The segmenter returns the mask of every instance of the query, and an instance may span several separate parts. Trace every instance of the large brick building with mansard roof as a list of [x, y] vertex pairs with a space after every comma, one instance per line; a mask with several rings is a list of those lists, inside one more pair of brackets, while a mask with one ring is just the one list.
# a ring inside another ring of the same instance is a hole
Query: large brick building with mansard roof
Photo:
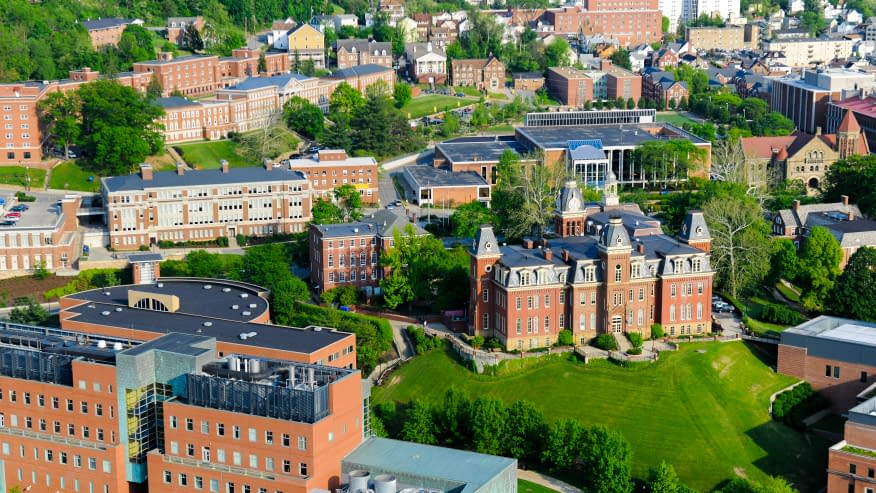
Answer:
[[712, 272], [709, 252], [711, 238], [702, 213], [691, 210], [677, 239], [664, 235], [660, 223], [643, 214], [635, 204], [619, 204], [616, 194], [616, 181], [609, 180], [605, 201], [598, 203], [585, 203], [576, 184], [570, 181], [562, 191], [557, 208], [557, 240], [525, 240], [522, 246], [499, 245], [491, 226], [481, 226], [471, 249], [471, 292], [469, 324], [471, 333], [498, 338], [507, 350], [547, 347], [556, 342], [559, 331], [567, 329], [572, 332], [576, 344], [582, 344], [602, 333], [637, 333], [650, 338], [652, 323], [661, 323], [669, 336], [711, 333]]

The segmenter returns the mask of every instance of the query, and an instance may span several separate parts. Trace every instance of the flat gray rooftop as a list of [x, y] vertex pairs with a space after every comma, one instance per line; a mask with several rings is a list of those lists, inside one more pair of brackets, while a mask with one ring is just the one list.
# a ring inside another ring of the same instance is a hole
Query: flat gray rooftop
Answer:
[[661, 127], [695, 144], [706, 144], [704, 140], [676, 127], [663, 123], [647, 124], [623, 124], [611, 125], [518, 127], [516, 131], [544, 149], [567, 149], [569, 140], [601, 140], [605, 148], [633, 148], [645, 142], [666, 139], [653, 135], [644, 129]]
[[122, 352], [122, 354], [133, 356], [139, 355], [147, 352], [151, 350], [157, 350], [192, 356], [197, 356], [214, 351], [215, 345], [210, 346], [211, 338], [203, 335], [176, 333], [170, 333], [158, 338], [137, 345]]
[[437, 145], [437, 149], [452, 163], [487, 162], [485, 163], [498, 162], [501, 155], [506, 149], [510, 149], [520, 155], [526, 154], [526, 148], [515, 141], [502, 139], [498, 140], [490, 138], [487, 140], [483, 139], [479, 140], [459, 140], [444, 142]]
[[371, 471], [373, 477], [377, 472], [394, 475], [398, 478], [399, 486], [427, 488], [464, 493], [473, 493], [512, 470], [514, 485], [506, 485], [508, 492], [516, 490], [516, 476], [517, 460], [513, 459], [447, 448], [382, 438], [373, 437], [368, 439], [345, 458], [342, 462], [342, 469], [346, 474], [353, 470], [362, 470]]
[[[9, 226], [0, 226], [0, 233], [11, 230], [30, 229], [44, 229], [53, 227], [61, 220], [61, 208], [55, 203], [64, 197], [64, 193], [38, 192], [27, 192], [28, 195], [32, 195], [36, 198], [36, 202], [24, 202], [20, 204], [28, 206], [28, 210], [21, 213], [20, 220]], [[0, 194], [0, 196], [7, 201], [3, 208], [4, 214], [12, 207], [20, 203], [14, 199], [14, 192], [9, 192]]]
[[200, 170], [186, 170], [183, 175], [178, 175], [176, 171], [154, 172], [152, 180], [143, 180], [139, 173], [120, 176], [107, 177], [101, 179], [103, 183], [110, 192], [125, 191], [137, 191], [155, 188], [176, 187], [181, 188], [210, 185], [247, 185], [253, 183], [263, 183], [298, 180], [303, 181], [307, 180], [298, 172], [282, 167], [276, 167], [268, 170], [261, 166], [231, 168], [224, 174], [220, 169]]
[[428, 166], [418, 165], [405, 168], [405, 172], [412, 181], [413, 186], [422, 188], [437, 187], [459, 187], [488, 186], [488, 184], [479, 174], [472, 172], [453, 172]]
[[845, 323], [835, 328], [816, 334], [816, 337], [823, 339], [864, 344], [871, 346], [876, 347], [876, 329], [872, 326], [867, 326], [849, 323]]

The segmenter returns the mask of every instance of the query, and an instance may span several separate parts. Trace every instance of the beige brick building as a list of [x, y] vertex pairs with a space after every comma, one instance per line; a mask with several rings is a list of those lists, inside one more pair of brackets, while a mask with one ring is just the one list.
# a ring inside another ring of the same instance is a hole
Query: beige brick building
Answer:
[[197, 171], [187, 170], [180, 165], [175, 172], [154, 172], [148, 164], [141, 165], [140, 174], [101, 178], [101, 185], [111, 246], [116, 249], [131, 250], [160, 241], [207, 241], [222, 237], [232, 237], [238, 234], [253, 236], [304, 231], [310, 216], [311, 200], [309, 182], [300, 173], [281, 166], [274, 166], [268, 161], [263, 167], [241, 168], [229, 168], [225, 162], [221, 169]]
[[754, 49], [758, 48], [760, 31], [756, 24], [746, 25], [747, 26], [729, 25], [722, 27], [686, 27], [685, 40], [696, 50], [722, 50], [729, 51], [733, 50]]

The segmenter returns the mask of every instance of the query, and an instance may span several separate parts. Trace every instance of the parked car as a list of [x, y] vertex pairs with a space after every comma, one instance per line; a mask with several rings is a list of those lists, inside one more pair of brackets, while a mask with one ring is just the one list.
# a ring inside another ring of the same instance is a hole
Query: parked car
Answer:
[[15, 212], [23, 212], [29, 210], [29, 206], [28, 206], [24, 204], [20, 204], [10, 208], [10, 211]]
[[465, 94], [462, 92], [458, 92], [454, 95], [457, 97], [461, 98], [465, 97]]

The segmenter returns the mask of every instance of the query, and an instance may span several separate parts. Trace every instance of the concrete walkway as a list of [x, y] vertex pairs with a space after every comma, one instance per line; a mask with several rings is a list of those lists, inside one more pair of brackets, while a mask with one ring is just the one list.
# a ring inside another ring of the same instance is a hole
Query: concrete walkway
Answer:
[[582, 490], [557, 479], [534, 471], [517, 469], [518, 478], [549, 488], [562, 493], [583, 493]]

